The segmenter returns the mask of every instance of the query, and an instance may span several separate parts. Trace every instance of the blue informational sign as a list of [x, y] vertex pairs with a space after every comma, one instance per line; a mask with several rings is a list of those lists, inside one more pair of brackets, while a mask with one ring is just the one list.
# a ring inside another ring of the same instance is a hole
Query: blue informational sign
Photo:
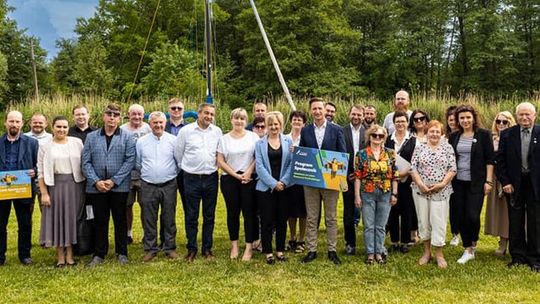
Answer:
[[292, 179], [295, 184], [304, 185], [319, 188], [335, 190], [343, 190], [347, 189], [347, 171], [349, 154], [340, 152], [322, 150], [304, 147], [296, 147], [293, 154], [292, 175]]

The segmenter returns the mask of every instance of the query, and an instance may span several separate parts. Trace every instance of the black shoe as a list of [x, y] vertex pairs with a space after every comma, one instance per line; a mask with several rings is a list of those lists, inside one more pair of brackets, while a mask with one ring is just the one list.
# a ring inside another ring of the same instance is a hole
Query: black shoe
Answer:
[[0, 259], [0, 266], [4, 265], [5, 263], [5, 259]]
[[351, 245], [346, 245], [345, 251], [346, 255], [355, 255], [356, 251], [355, 247]]
[[24, 265], [29, 265], [33, 264], [33, 262], [31, 258], [29, 257], [27, 258], [25, 258], [21, 259], [21, 263]]
[[388, 253], [400, 252], [401, 250], [401, 246], [399, 244], [395, 243], [396, 244], [391, 244], [389, 248], [388, 249]]
[[129, 245], [133, 244], [133, 240], [132, 236], [128, 236], [127, 239], [127, 244]]
[[527, 264], [517, 260], [512, 260], [511, 262], [507, 264], [508, 269], [509, 268], [513, 268], [521, 266], [523, 266], [527, 265]]
[[340, 259], [338, 257], [336, 252], [334, 251], [329, 251], [328, 254], [328, 259], [334, 263], [336, 265], [340, 265], [341, 263]]
[[407, 244], [403, 244], [400, 249], [401, 253], [405, 253], [404, 254], [409, 252], [410, 250], [409, 246]]
[[285, 249], [287, 251], [294, 251], [297, 245], [297, 244], [296, 240], [290, 240], [289, 239], [288, 244]]
[[317, 255], [317, 253], [315, 252], [308, 252], [308, 254], [300, 261], [303, 263], [308, 263], [316, 259]]
[[274, 265], [275, 263], [275, 259], [273, 255], [269, 255], [271, 256], [267, 256], [266, 259], [266, 263], [269, 265]]
[[538, 264], [533, 264], [535, 265], [531, 265], [530, 267], [533, 272], [540, 272], [540, 265]]

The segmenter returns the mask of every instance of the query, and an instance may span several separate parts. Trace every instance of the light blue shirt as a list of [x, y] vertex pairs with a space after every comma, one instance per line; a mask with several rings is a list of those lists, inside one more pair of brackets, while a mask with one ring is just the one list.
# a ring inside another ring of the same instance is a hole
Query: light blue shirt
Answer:
[[153, 184], [159, 184], [164, 183], [173, 179], [177, 176], [177, 161], [174, 154], [176, 142], [176, 137], [170, 133], [164, 132], [160, 138], [159, 138], [152, 133], [146, 134], [138, 139], [136, 145], [136, 151], [137, 155], [136, 160], [136, 168], [141, 174], [141, 178], [146, 182]]

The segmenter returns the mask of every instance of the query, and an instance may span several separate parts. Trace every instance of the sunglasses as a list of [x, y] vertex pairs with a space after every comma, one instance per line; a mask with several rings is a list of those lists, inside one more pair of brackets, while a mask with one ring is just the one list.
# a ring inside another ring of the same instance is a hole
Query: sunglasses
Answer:
[[180, 111], [183, 110], [183, 107], [176, 106], [172, 106], [171, 108], [170, 106], [170, 110], [176, 111]]
[[500, 125], [501, 124], [506, 126], [509, 123], [508, 120], [502, 120], [496, 119], [495, 121], [497, 125]]
[[375, 139], [384, 139], [385, 135], [383, 134], [377, 134], [374, 133], [370, 134], [371, 137]]
[[106, 110], [105, 114], [111, 117], [119, 117], [120, 115], [120, 113], [119, 112], [107, 111]]
[[422, 117], [414, 117], [413, 120], [415, 122], [425, 121], [426, 117], [424, 116], [420, 116]]
[[257, 129], [265, 129], [265, 126], [263, 125], [255, 125], [254, 128]]

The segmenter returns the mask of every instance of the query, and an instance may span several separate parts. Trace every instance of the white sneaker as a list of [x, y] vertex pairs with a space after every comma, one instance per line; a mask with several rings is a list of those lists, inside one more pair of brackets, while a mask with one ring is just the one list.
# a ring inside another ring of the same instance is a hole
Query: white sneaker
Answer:
[[451, 246], [455, 246], [454, 247], [459, 245], [459, 239], [458, 235], [454, 235], [451, 240], [450, 243]]
[[457, 260], [457, 263], [460, 264], [464, 264], [471, 260], [473, 260], [475, 257], [474, 251], [473, 253], [469, 253], [469, 252], [465, 250], [461, 258]]

